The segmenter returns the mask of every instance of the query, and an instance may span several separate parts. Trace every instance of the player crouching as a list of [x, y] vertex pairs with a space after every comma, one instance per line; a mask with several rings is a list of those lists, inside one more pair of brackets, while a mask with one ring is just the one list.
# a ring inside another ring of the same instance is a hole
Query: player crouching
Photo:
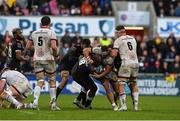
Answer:
[[6, 68], [2, 70], [2, 73], [0, 81], [0, 106], [3, 106], [4, 99], [5, 100], [11, 103], [11, 106], [13, 106], [17, 108], [18, 109], [24, 108], [28, 108], [29, 106], [30, 105], [26, 104], [23, 103], [24, 99], [28, 97], [32, 92], [32, 88], [28, 80], [24, 75], [17, 71], [11, 70], [8, 68]]

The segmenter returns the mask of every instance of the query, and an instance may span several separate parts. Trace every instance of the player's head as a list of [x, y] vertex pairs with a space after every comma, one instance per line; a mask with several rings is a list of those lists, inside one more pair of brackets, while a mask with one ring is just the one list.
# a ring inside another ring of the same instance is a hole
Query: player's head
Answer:
[[81, 47], [83, 48], [90, 47], [91, 42], [90, 41], [89, 39], [83, 39], [81, 42]]
[[101, 55], [96, 54], [92, 54], [92, 56], [91, 57], [94, 62], [92, 65], [95, 65], [93, 66], [98, 67], [100, 64], [102, 60], [102, 59]]
[[109, 55], [110, 52], [108, 47], [106, 46], [101, 46], [102, 56], [105, 57], [108, 55]]
[[22, 34], [22, 30], [19, 28], [14, 28], [12, 31], [12, 33], [14, 38], [20, 40], [24, 39], [24, 36]]
[[43, 16], [41, 19], [41, 26], [50, 26], [51, 22], [51, 20], [49, 16]]
[[126, 35], [125, 27], [122, 25], [117, 25], [115, 29], [115, 33], [117, 37], [119, 37], [125, 35]]

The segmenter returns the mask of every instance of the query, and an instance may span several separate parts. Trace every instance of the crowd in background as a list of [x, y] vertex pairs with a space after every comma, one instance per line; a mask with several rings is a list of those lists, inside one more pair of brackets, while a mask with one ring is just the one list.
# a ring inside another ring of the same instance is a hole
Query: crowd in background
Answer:
[[180, 0], [153, 0], [154, 6], [157, 16], [161, 17], [170, 16], [178, 16], [176, 17], [180, 16]]
[[[176, 39], [172, 33], [167, 39], [163, 39], [157, 35], [153, 40], [149, 40], [147, 36], [145, 36], [142, 38], [139, 36], [135, 36], [135, 37], [137, 41], [137, 52], [139, 60], [140, 68], [140, 72], [145, 73], [180, 73], [180, 40]], [[67, 30], [66, 33], [59, 40], [60, 53], [60, 58], [57, 62], [57, 72], [58, 70], [60, 61], [64, 55], [68, 52], [69, 49], [73, 47], [77, 44], [81, 42], [84, 38], [79, 35], [79, 33], [74, 33], [74, 35], [70, 37], [70, 34]], [[92, 47], [103, 45], [107, 43], [111, 47], [112, 47], [114, 39], [115, 38], [110, 38], [105, 35], [102, 38], [98, 37], [90, 38]], [[32, 61], [28, 62], [22, 62], [22, 72], [32, 72], [33, 70], [33, 66]], [[1, 34], [1, 43], [3, 43], [3, 41], [11, 41], [11, 37], [7, 31], [6, 33], [3, 37]], [[4, 65], [7, 60], [5, 59], [7, 58], [0, 57], [0, 65], [2, 69]], [[33, 55], [33, 52], [30, 54], [28, 55]], [[1, 51], [3, 49], [1, 48], [0, 48]]]
[[[113, 14], [111, 4], [112, 0], [15, 0], [0, 0], [0, 15], [9, 16], [7, 15], [23, 16], [23, 15], [27, 16], [31, 15], [35, 16], [42, 15], [52, 15], [71, 16], [75, 15], [90, 16], [112, 16]], [[147, 36], [142, 37], [138, 36], [135, 36], [137, 41], [138, 45], [137, 51], [140, 64], [140, 72], [145, 73], [180, 73], [180, 40], [176, 39], [172, 33], [167, 39], [162, 39], [158, 34], [153, 40], [149, 40]], [[154, 4], [157, 15], [162, 17], [167, 16], [180, 16], [180, 1], [176, 0], [152, 0]], [[83, 37], [80, 36], [79, 33], [70, 33], [67, 30], [64, 35], [59, 39], [60, 43], [60, 59], [68, 52], [69, 48], [71, 48], [76, 44], [83, 40]], [[113, 42], [115, 38], [108, 38], [105, 34], [102, 38], [98, 37], [91, 38], [92, 42], [92, 46], [98, 46], [104, 43], [108, 44], [112, 47]], [[8, 32], [4, 35], [0, 35], [0, 52], [2, 52], [2, 43], [5, 42], [11, 42], [12, 38]], [[30, 72], [33, 70], [32, 61], [28, 62], [22, 62], [22, 72]], [[0, 68], [3, 68], [7, 60], [6, 58], [2, 57], [2, 53], [0, 55]], [[70, 34], [74, 34], [71, 37]], [[33, 55], [33, 51], [32, 53], [29, 55]], [[57, 65], [57, 70], [59, 68]]]
[[0, 0], [0, 15], [7, 16], [11, 15], [20, 16], [26, 16], [33, 15], [31, 16], [45, 15], [64, 16], [74, 16], [76, 15], [81, 16], [79, 15], [86, 16], [112, 16], [113, 14], [112, 8], [111, 5], [111, 0]]

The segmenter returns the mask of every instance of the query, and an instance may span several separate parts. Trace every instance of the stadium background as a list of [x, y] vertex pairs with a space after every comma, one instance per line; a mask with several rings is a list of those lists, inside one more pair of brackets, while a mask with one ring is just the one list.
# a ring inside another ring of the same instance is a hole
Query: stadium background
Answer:
[[[140, 74], [138, 78], [138, 83], [140, 90], [140, 112], [133, 112], [132, 107], [126, 112], [113, 112], [110, 105], [105, 96], [96, 96], [93, 104], [94, 108], [92, 111], [78, 110], [71, 104], [76, 95], [66, 95], [69, 94], [77, 94], [79, 90], [79, 87], [71, 78], [62, 93], [65, 94], [60, 96], [58, 103], [62, 109], [60, 112], [51, 112], [47, 105], [48, 105], [49, 96], [45, 94], [40, 96], [40, 111], [32, 110], [26, 110], [0, 109], [0, 119], [29, 119], [43, 119], [47, 120], [60, 119], [107, 119], [157, 119], [180, 119], [179, 115], [180, 75], [180, 23], [179, 19], [180, 15], [180, 0], [95, 0], [74, 0], [0, 0], [0, 45], [4, 42], [9, 42], [12, 38], [11, 30], [16, 27], [20, 27], [23, 31], [26, 40], [27, 40], [31, 32], [40, 27], [40, 17], [43, 15], [50, 15], [52, 19], [52, 28], [57, 33], [61, 51], [60, 56], [66, 54], [70, 46], [69, 45], [83, 38], [90, 38], [92, 42], [92, 46], [98, 46], [102, 40], [114, 41], [114, 29], [116, 25], [121, 24], [126, 26], [127, 33], [135, 37], [137, 41], [138, 45], [137, 51], [140, 64]], [[31, 62], [21, 63], [21, 70], [28, 78], [33, 86], [34, 88], [36, 81]], [[2, 69], [6, 63], [6, 59], [2, 55], [2, 48], [0, 47], [0, 68]], [[99, 88], [98, 91], [98, 95], [104, 95], [104, 89], [97, 80], [96, 82]], [[43, 93], [47, 93], [49, 88], [46, 82], [43, 89]], [[128, 106], [131, 106], [130, 97], [128, 95]], [[29, 102], [33, 100], [32, 96], [25, 101]], [[57, 74], [57, 81], [60, 82], [60, 76]], [[59, 75], [59, 67], [57, 63], [57, 72]], [[126, 92], [129, 93], [129, 90], [126, 86]], [[145, 95], [153, 95], [151, 96], [143, 96]]]
[[[179, 95], [180, 81], [179, 75], [180, 71], [180, 24], [179, 20], [180, 12], [180, 2], [177, 0], [144, 0], [140, 1], [102, 0], [30, 0], [0, 0], [0, 42], [2, 43], [10, 40], [12, 35], [11, 32], [14, 27], [19, 27], [23, 30], [23, 34], [27, 40], [31, 32], [39, 28], [40, 26], [39, 22], [42, 15], [51, 15], [52, 19], [52, 28], [57, 34], [60, 45], [61, 56], [65, 55], [70, 47], [71, 43], [83, 38], [90, 38], [92, 42], [92, 47], [101, 44], [101, 40], [114, 41], [114, 29], [117, 24], [121, 24], [126, 26], [127, 33], [135, 37], [137, 41], [138, 45], [137, 51], [140, 64], [140, 73], [138, 84], [140, 87], [140, 94], [147, 95]], [[32, 75], [33, 71], [32, 62], [22, 63], [22, 72], [25, 73], [30, 80], [32, 84], [36, 83], [34, 75]], [[69, 84], [63, 92], [65, 94], [76, 94], [79, 90], [78, 85], [70, 79]], [[5, 65], [6, 59], [1, 56], [0, 63], [1, 69]], [[104, 94], [104, 91], [101, 85], [97, 82], [99, 89], [98, 94]], [[43, 92], [48, 92], [48, 85], [46, 84]], [[60, 81], [60, 76], [56, 76], [59, 83]], [[128, 87], [125, 91], [129, 92]], [[57, 65], [57, 73], [59, 67]]]

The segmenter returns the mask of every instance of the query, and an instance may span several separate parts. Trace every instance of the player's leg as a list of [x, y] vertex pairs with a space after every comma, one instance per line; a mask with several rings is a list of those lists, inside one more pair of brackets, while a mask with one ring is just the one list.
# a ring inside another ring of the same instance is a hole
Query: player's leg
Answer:
[[130, 73], [130, 68], [126, 65], [124, 64], [126, 63], [122, 64], [119, 70], [118, 75], [118, 87], [120, 100], [121, 106], [120, 110], [125, 111], [127, 110], [126, 99], [126, 95], [125, 91], [124, 87], [125, 89], [125, 84], [126, 84], [130, 76], [131, 72]]
[[42, 87], [43, 89], [44, 83], [44, 79], [45, 75], [43, 65], [42, 66], [41, 61], [37, 61], [35, 62], [34, 63], [34, 68], [37, 81], [37, 84], [34, 89], [34, 94], [33, 107], [37, 109], [39, 109], [38, 106], [39, 97], [41, 92]]
[[57, 99], [59, 94], [60, 94], [63, 89], [67, 83], [68, 82], [69, 72], [65, 70], [62, 70], [61, 73], [61, 77], [62, 79], [58, 87], [57, 86], [56, 99]]
[[36, 72], [37, 84], [34, 89], [34, 99], [33, 104], [34, 108], [37, 108], [38, 110], [38, 103], [41, 91], [42, 87], [43, 89], [44, 83], [44, 75], [45, 77], [44, 71], [40, 71], [42, 72]]
[[45, 66], [45, 71], [48, 77], [49, 81], [48, 80], [50, 89], [50, 95], [51, 99], [50, 104], [52, 110], [61, 110], [59, 109], [61, 108], [57, 107], [56, 102], [56, 77], [55, 66], [55, 62], [53, 61], [47, 61], [48, 63], [49, 64]]
[[127, 110], [126, 99], [126, 95], [124, 87], [125, 89], [126, 80], [128, 79], [124, 78], [119, 78], [118, 83], [119, 97], [121, 106], [120, 110], [125, 111]]
[[112, 80], [110, 80], [110, 84], [111, 84], [113, 90], [114, 100], [117, 106], [117, 101], [119, 98], [118, 84], [118, 83], [117, 79], [116, 81]]
[[136, 80], [138, 75], [139, 67], [139, 65], [137, 64], [133, 64], [131, 70], [131, 77], [129, 81], [129, 84], [128, 84], [130, 88], [131, 92], [131, 96], [133, 101], [134, 110], [137, 111], [138, 109], [138, 103], [139, 95], [139, 91]]
[[130, 83], [128, 84], [131, 91], [131, 94], [133, 102], [134, 110], [137, 111], [138, 109], [138, 102], [139, 96], [139, 92], [137, 84], [134, 77], [134, 79], [131, 78], [132, 81], [128, 82]]
[[74, 99], [73, 104], [80, 105], [80, 104], [85, 105], [86, 103], [86, 98], [87, 92], [85, 88], [83, 87], [82, 86], [81, 91], [77, 97], [76, 99], [75, 97], [75, 101]]
[[92, 80], [92, 78], [88, 76], [86, 80], [84, 81], [87, 82], [85, 86], [83, 87], [87, 90], [89, 90], [87, 95], [85, 107], [87, 109], [91, 109], [91, 104], [95, 96], [97, 89], [96, 83], [95, 85], [93, 78]]
[[114, 100], [114, 96], [112, 90], [111, 91], [109, 80], [105, 79], [104, 78], [101, 82], [106, 92], [107, 97], [112, 106], [114, 111], [117, 111], [118, 109], [118, 108]]
[[24, 105], [17, 100], [15, 98], [13, 95], [12, 91], [8, 89], [9, 90], [4, 90], [0, 95], [0, 96], [2, 100], [6, 100], [12, 104], [18, 109], [22, 108], [23, 106]]

